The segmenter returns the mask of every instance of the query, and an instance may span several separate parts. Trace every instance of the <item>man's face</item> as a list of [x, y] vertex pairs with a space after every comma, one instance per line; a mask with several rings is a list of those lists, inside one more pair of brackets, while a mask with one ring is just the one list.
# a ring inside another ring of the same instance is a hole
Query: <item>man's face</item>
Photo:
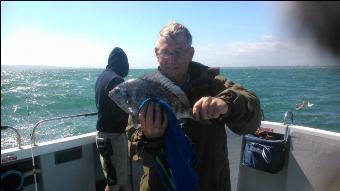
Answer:
[[157, 47], [155, 48], [155, 52], [159, 63], [161, 72], [170, 79], [176, 83], [181, 83], [182, 80], [186, 80], [183, 78], [186, 77], [187, 72], [189, 63], [192, 59], [194, 52], [194, 48], [188, 46], [185, 39], [182, 34], [175, 39], [160, 37]]

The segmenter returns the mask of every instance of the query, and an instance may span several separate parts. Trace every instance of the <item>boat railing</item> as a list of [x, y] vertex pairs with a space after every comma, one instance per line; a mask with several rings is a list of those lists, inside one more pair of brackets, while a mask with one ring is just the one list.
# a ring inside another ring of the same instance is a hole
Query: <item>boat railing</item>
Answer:
[[19, 149], [23, 148], [21, 146], [21, 136], [17, 130], [18, 129], [13, 128], [15, 127], [7, 126], [2, 126], [1, 124], [1, 130], [5, 130], [9, 129], [15, 132], [18, 146]]
[[287, 111], [284, 115], [283, 124], [286, 125], [286, 124], [289, 125], [293, 125], [293, 112], [289, 111]]
[[291, 124], [292, 126], [294, 122], [293, 119], [293, 112], [289, 111], [287, 111], [284, 115], [283, 124], [286, 125], [287, 125], [285, 131], [285, 141], [287, 141], [288, 137], [288, 128]]
[[57, 120], [72, 118], [79, 117], [86, 117], [95, 115], [99, 114], [96, 112], [92, 112], [94, 113], [89, 113], [74, 115], [59, 117], [44, 119], [39, 121], [34, 125], [31, 135], [31, 142], [32, 142], [35, 147], [36, 145], [36, 135], [35, 137], [36, 128], [41, 124], [45, 122]]

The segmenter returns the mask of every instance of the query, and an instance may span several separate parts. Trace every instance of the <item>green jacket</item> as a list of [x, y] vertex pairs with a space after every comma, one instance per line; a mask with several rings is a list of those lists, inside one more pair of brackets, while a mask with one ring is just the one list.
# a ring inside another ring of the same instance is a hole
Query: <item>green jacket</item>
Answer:
[[[199, 179], [199, 190], [204, 191], [226, 191], [230, 190], [230, 182], [227, 140], [225, 125], [239, 135], [253, 132], [260, 126], [261, 118], [260, 102], [254, 93], [233, 82], [226, 79], [218, 75], [219, 70], [215, 68], [210, 68], [196, 62], [190, 62], [189, 69], [190, 79], [185, 92], [192, 105], [202, 97], [207, 96], [217, 97], [223, 99], [229, 106], [228, 112], [217, 119], [211, 121], [211, 124], [207, 125], [191, 120], [185, 120], [182, 126], [187, 135], [191, 140], [193, 144], [193, 149], [197, 156], [198, 160], [194, 168], [198, 175]], [[150, 140], [145, 138], [140, 130], [135, 130], [130, 118], [127, 130], [129, 141], [130, 156], [135, 160], [140, 161], [144, 167], [144, 174], [141, 180], [141, 190], [147, 190], [158, 191], [163, 190], [161, 180], [156, 171], [152, 167], [153, 156], [156, 152], [160, 152], [162, 145], [162, 138], [154, 140]]]

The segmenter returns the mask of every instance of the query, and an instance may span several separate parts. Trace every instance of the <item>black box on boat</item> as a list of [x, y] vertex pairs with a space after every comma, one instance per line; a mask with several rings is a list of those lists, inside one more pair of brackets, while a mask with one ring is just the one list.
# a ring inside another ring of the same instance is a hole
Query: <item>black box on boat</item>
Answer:
[[254, 134], [248, 134], [244, 135], [243, 140], [243, 151], [240, 163], [244, 166], [250, 167], [255, 169], [271, 173], [278, 173], [283, 167], [285, 159], [285, 155], [287, 142], [287, 129], [286, 134], [282, 134], [270, 132], [267, 133], [272, 137], [272, 140], [268, 140], [258, 137]]

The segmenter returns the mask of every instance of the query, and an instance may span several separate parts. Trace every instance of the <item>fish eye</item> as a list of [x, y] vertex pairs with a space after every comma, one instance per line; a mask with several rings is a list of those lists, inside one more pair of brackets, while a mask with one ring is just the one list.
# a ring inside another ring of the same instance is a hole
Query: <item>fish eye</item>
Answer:
[[113, 89], [114, 93], [120, 93], [120, 89], [121, 88], [117, 87]]

